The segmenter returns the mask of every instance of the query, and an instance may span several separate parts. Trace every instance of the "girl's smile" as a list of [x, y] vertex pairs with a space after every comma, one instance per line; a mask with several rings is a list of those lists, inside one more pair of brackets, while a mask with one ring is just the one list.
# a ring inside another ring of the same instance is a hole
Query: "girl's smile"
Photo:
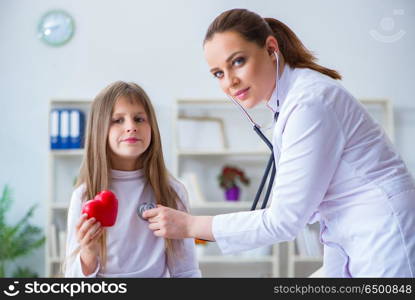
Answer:
[[139, 142], [140, 140], [141, 142], [143, 141], [135, 137], [128, 137], [130, 138], [123, 139], [122, 142], [124, 142], [128, 144], [135, 144]]

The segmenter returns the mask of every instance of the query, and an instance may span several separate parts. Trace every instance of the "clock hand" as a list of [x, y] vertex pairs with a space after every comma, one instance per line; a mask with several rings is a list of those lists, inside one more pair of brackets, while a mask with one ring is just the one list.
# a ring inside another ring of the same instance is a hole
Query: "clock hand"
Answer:
[[49, 26], [45, 26], [45, 30], [46, 29], [52, 30], [57, 28], [61, 26], [59, 25], [53, 25]]

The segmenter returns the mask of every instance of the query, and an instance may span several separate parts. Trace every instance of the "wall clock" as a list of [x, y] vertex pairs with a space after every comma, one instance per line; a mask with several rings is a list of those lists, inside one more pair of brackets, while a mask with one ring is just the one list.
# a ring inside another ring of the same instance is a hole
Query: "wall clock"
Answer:
[[74, 33], [75, 29], [75, 24], [73, 19], [67, 12], [60, 10], [52, 10], [43, 15], [40, 20], [38, 27], [39, 38], [47, 44], [53, 46], [61, 46], [67, 43], [72, 37]]

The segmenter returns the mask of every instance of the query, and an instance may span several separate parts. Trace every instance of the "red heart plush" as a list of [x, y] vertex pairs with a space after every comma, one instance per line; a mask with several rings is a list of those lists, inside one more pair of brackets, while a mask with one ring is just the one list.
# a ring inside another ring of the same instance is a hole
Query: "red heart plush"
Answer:
[[108, 227], [114, 225], [117, 217], [118, 209], [118, 201], [114, 193], [109, 190], [104, 190], [95, 196], [95, 198], [84, 203], [82, 207], [82, 214], [86, 213], [88, 216], [88, 218], [94, 217], [98, 221], [100, 222], [102, 226]]

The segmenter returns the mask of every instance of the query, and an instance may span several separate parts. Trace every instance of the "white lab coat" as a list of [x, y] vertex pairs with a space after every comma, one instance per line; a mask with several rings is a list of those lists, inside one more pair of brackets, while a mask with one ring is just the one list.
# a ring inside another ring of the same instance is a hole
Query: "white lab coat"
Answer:
[[[279, 91], [280, 113], [278, 121], [275, 125], [272, 139], [277, 169], [271, 203], [267, 209], [219, 215], [213, 218], [212, 232], [222, 253], [231, 253], [292, 240], [307, 223], [320, 221], [320, 239], [324, 246], [323, 270], [326, 277], [415, 277], [415, 183], [400, 157], [379, 125], [375, 123], [360, 103], [353, 98], [338, 82], [318, 72], [309, 69], [291, 68], [286, 65], [278, 84]], [[276, 111], [276, 90], [267, 104], [272, 110]]]

